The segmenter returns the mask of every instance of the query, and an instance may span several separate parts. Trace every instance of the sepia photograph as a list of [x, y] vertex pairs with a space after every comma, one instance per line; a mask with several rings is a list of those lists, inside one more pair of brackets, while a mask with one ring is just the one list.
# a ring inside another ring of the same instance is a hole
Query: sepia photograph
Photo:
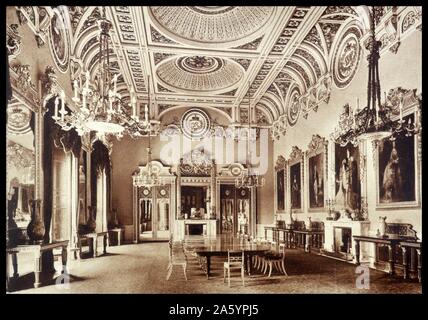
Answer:
[[[198, 310], [195, 296], [211, 304], [207, 294], [224, 294], [232, 306], [228, 315], [267, 318], [261, 300], [250, 307], [249, 302], [263, 294], [270, 303], [299, 294], [422, 294], [422, 167], [422, 6], [315, 5], [271, 6], [151, 6], [149, 2], [145, 6], [119, 5], [4, 6], [6, 42], [5, 103], [5, 179], [6, 199], [5, 240], [6, 292], [7, 296], [49, 294], [146, 294], [154, 299], [161, 293], [186, 300], [186, 307], [177, 302], [160, 311], [172, 316], [183, 315], [211, 318], [228, 313], [221, 306]], [[233, 304], [240, 294], [246, 294], [248, 305]]]

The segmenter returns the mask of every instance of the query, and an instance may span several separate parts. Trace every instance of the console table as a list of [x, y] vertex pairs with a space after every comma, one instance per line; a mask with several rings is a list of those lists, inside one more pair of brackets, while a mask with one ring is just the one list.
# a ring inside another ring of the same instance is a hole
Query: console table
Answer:
[[[117, 244], [119, 247], [121, 244], [122, 234], [124, 230], [125, 229], [119, 228], [113, 228], [108, 231], [109, 233], [116, 234]], [[109, 244], [110, 246], [110, 241], [111, 239], [109, 234], [109, 236]]]
[[14, 269], [13, 278], [19, 278], [18, 267], [18, 262], [17, 255], [20, 253], [34, 253], [34, 268], [35, 278], [34, 287], [37, 288], [41, 286], [41, 281], [40, 277], [42, 270], [42, 256], [43, 252], [50, 251], [57, 248], [62, 248], [62, 264], [63, 268], [62, 272], [66, 272], [67, 256], [67, 249], [69, 241], [67, 240], [44, 244], [30, 245], [19, 245], [15, 247], [6, 250], [7, 255], [6, 260], [6, 277], [8, 284], [10, 279], [9, 274], [9, 256], [12, 256], [13, 271]]
[[353, 236], [355, 243], [356, 264], [359, 265], [360, 263], [360, 242], [365, 242], [374, 243], [376, 247], [381, 244], [388, 246], [388, 259], [389, 269], [388, 273], [391, 275], [395, 275], [395, 262], [394, 264], [395, 258], [395, 249], [401, 240], [398, 238], [387, 238], [371, 236]]
[[103, 254], [107, 253], [106, 249], [108, 242], [109, 234], [106, 230], [105, 232], [95, 232], [86, 234], [79, 236], [78, 244], [80, 252], [80, 257], [82, 254], [82, 240], [83, 240], [89, 241], [90, 253], [91, 251], [93, 258], [97, 257], [97, 250], [98, 252], [97, 242], [98, 238], [102, 238], [103, 240]]
[[421, 242], [409, 241], [400, 241], [399, 244], [402, 249], [403, 261], [403, 275], [404, 279], [408, 279], [409, 277], [408, 262], [408, 257], [407, 252], [412, 250], [416, 250], [417, 256], [417, 274], [419, 282], [421, 282], [422, 272], [422, 244]]

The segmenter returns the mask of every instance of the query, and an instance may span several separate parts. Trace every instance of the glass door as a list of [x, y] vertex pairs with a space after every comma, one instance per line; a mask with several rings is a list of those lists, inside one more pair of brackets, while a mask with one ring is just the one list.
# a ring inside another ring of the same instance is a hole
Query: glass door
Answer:
[[170, 186], [157, 186], [156, 189], [156, 196], [155, 194], [156, 202], [156, 218], [154, 222], [154, 228], [157, 232], [153, 235], [157, 239], [169, 239], [170, 231], [169, 233], [170, 227]]
[[226, 233], [233, 234], [237, 232], [235, 202], [235, 187], [232, 185], [220, 185], [220, 202], [221, 206], [220, 210], [221, 218], [221, 233]]

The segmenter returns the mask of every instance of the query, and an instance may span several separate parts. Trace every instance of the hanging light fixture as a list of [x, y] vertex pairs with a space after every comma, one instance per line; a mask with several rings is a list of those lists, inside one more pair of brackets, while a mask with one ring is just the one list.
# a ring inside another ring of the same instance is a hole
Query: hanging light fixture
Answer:
[[[252, 140], [251, 135], [251, 111], [250, 94], [248, 97], [249, 108], [248, 106], [248, 130], [246, 134], [247, 146], [246, 164], [247, 172], [242, 174], [235, 179], [235, 186], [238, 188], [248, 188], [246, 189], [261, 187], [265, 185], [265, 177], [259, 177], [259, 175], [255, 170], [253, 174], [249, 158], [251, 158], [250, 141]], [[241, 133], [240, 135], [242, 139], [243, 134], [242, 127], [240, 131]], [[256, 140], [256, 137], [253, 138]], [[249, 89], [248, 92], [249, 94]]]
[[367, 99], [367, 106], [361, 110], [359, 109], [358, 98], [356, 107], [354, 111], [349, 104], [345, 105], [344, 110], [340, 117], [338, 125], [332, 135], [333, 139], [338, 143], [343, 146], [351, 143], [355, 145], [361, 140], [370, 140], [374, 141], [386, 138], [395, 139], [396, 136], [402, 134], [410, 135], [419, 133], [421, 125], [412, 123], [411, 119], [408, 121], [403, 121], [402, 114], [403, 105], [401, 100], [399, 105], [400, 111], [400, 116], [399, 120], [392, 121], [392, 113], [393, 107], [387, 103], [386, 94], [384, 103], [381, 105], [381, 89], [379, 75], [379, 50], [382, 42], [376, 40], [375, 32], [376, 18], [375, 7], [372, 7], [372, 15], [370, 25], [370, 37], [368, 45], [369, 52], [368, 59], [368, 63], [369, 71], [368, 76]]
[[[125, 125], [125, 132], [134, 138], [141, 137], [149, 133], [153, 135], [158, 135], [160, 128], [160, 121], [156, 120], [151, 120], [149, 116], [149, 112], [148, 105], [145, 105], [144, 110], [144, 117], [140, 119], [140, 106], [136, 102], [135, 96], [133, 90], [131, 93], [131, 97], [132, 113], [131, 117], [127, 121]], [[148, 101], [150, 101], [150, 76], [148, 76], [147, 79], [148, 97]]]
[[[86, 71], [84, 84], [81, 78], [73, 80], [74, 94], [72, 99], [79, 110], [68, 112], [65, 108], [64, 101], [65, 95], [63, 90], [55, 102], [55, 110], [53, 118], [57, 124], [61, 126], [63, 130], [69, 130], [74, 127], [80, 136], [86, 132], [95, 131], [100, 134], [115, 134], [121, 137], [124, 130], [123, 124], [128, 122], [128, 117], [125, 112], [124, 103], [121, 96], [117, 91], [117, 87], [118, 73], [112, 75], [110, 68], [110, 54], [109, 41], [110, 37], [109, 32], [112, 26], [111, 22], [106, 19], [105, 10], [103, 6], [103, 15], [97, 22], [100, 31], [99, 40], [99, 55], [97, 75], [95, 79], [95, 86], [96, 90], [93, 90], [90, 81], [90, 72]], [[133, 104], [136, 104], [136, 97], [131, 93]], [[61, 99], [61, 109], [58, 108], [59, 98]]]
[[[150, 119], [150, 90], [148, 93], [148, 105], [145, 106], [145, 115], [144, 120], [140, 121], [138, 115], [137, 111], [133, 109], [133, 118], [140, 126], [139, 130], [147, 132], [148, 137], [147, 158], [147, 166], [145, 170], [140, 170], [133, 178], [133, 182], [134, 186], [139, 187], [145, 187], [150, 188], [154, 186], [164, 185], [165, 184], [163, 180], [157, 167], [153, 167], [151, 155], [152, 155], [151, 146], [151, 137], [153, 129], [151, 120]], [[149, 88], [150, 86], [148, 81]], [[137, 131], [135, 132], [141, 132]]]

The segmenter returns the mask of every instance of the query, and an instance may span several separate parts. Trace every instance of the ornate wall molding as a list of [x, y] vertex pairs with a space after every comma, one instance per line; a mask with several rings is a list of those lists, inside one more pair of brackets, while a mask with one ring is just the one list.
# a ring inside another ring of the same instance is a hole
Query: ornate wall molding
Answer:
[[207, 154], [201, 150], [197, 149], [193, 149], [190, 153], [186, 154], [180, 159], [180, 163], [178, 167], [181, 176], [211, 176], [212, 170], [215, 163], [211, 160], [211, 156]]
[[276, 171], [281, 169], [285, 168], [287, 162], [285, 158], [281, 155], [280, 154], [277, 158], [275, 165], [275, 169]]
[[10, 78], [13, 91], [13, 95], [17, 98], [27, 106], [33, 111], [37, 112], [39, 109], [39, 102], [40, 104], [39, 94], [36, 85], [32, 81], [30, 73], [30, 67], [31, 66], [27, 65], [16, 64], [10, 67]]
[[6, 47], [8, 56], [13, 59], [14, 58], [18, 56], [21, 52], [21, 37], [19, 34], [18, 29], [18, 25], [16, 24], [11, 24], [11, 25], [7, 27], [6, 34]]
[[290, 154], [288, 162], [290, 166], [291, 165], [295, 163], [300, 162], [303, 158], [304, 154], [302, 150], [298, 147], [296, 146], [292, 146], [292, 150]]
[[51, 10], [47, 10], [45, 7], [39, 6], [15, 6], [18, 16], [18, 20], [21, 25], [26, 22], [35, 35], [36, 42], [39, 47], [43, 46], [47, 41], [48, 35], [48, 31], [51, 18]]

